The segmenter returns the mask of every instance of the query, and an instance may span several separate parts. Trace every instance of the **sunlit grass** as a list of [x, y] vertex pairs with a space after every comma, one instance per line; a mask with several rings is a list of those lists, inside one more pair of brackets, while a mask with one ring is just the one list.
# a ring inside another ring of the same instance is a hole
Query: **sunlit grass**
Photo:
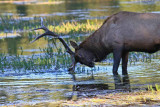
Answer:
[[[26, 58], [23, 54], [23, 49], [21, 50], [22, 52], [19, 52], [22, 54], [11, 55], [5, 54], [1, 54], [0, 57], [1, 62], [0, 63], [0, 70], [4, 73], [6, 69], [10, 69], [24, 71], [30, 70], [35, 71], [42, 71], [42, 69], [47, 70], [45, 69], [50, 69], [54, 67], [57, 69], [60, 68], [68, 68], [68, 67], [71, 62], [70, 57], [61, 46], [57, 48], [56, 43], [57, 45], [57, 40], [53, 41], [54, 47], [48, 47], [44, 49], [40, 49], [40, 53], [44, 53], [43, 54], [35, 55], [34, 54], [27, 57]], [[1, 21], [0, 28], [1, 32], [0, 35], [1, 37], [14, 36], [18, 36], [27, 37], [30, 41], [36, 37], [34, 36], [36, 36], [45, 32], [41, 30], [37, 31], [31, 31], [31, 29], [37, 28], [41, 25], [39, 17], [33, 17], [35, 18], [25, 20], [18, 17], [8, 16], [2, 16], [0, 17]], [[53, 23], [53, 22], [53, 21], [45, 19], [44, 24], [52, 31], [60, 35], [70, 35], [69, 37], [64, 40], [69, 44], [68, 39], [75, 39], [75, 41], [80, 42], [78, 41], [83, 41], [85, 37], [79, 37], [79, 34], [87, 34], [93, 32], [99, 28], [102, 24], [102, 21], [96, 20], [87, 20], [83, 22], [74, 21], [70, 22], [61, 22], [58, 24], [52, 25], [49, 23]], [[137, 62], [151, 62], [151, 59], [157, 58], [159, 54], [158, 52], [152, 55], [144, 53], [135, 52], [130, 54], [129, 59], [129, 65], [134, 64]], [[108, 65], [113, 64], [113, 56], [114, 55], [110, 54], [105, 61]], [[78, 66], [78, 71], [82, 70]], [[54, 22], [54, 23], [58, 23], [56, 22]]]
[[25, 107], [29, 107], [46, 106], [54, 106], [52, 105], [59, 107], [64, 107], [68, 106], [77, 107], [85, 106], [89, 107], [96, 106], [145, 106], [150, 105], [155, 106], [159, 104], [160, 102], [160, 92], [158, 91], [153, 91], [155, 92], [149, 91], [141, 91], [139, 92], [134, 92], [118, 93], [114, 93], [103, 95], [99, 95], [95, 97], [89, 98], [83, 98], [75, 100], [63, 101], [47, 102], [43, 102], [32, 105], [28, 104], [29, 105], [24, 105]]
[[153, 85], [148, 85], [148, 90], [153, 92], [157, 91], [160, 92], [160, 85], [156, 84], [155, 84], [154, 88]]
[[[0, 16], [1, 23], [0, 26], [0, 36], [6, 36], [10, 33], [14, 34], [18, 33], [20, 34], [25, 32], [26, 34], [25, 35], [26, 37], [30, 31], [30, 34], [32, 29], [40, 27], [41, 23], [40, 24], [40, 19], [39, 17], [27, 18], [26, 19], [24, 18], [10, 16]], [[65, 35], [81, 33], [88, 33], [92, 32], [96, 30], [100, 27], [102, 23], [101, 21], [93, 20], [88, 20], [85, 22], [80, 22], [76, 21], [70, 22], [61, 22], [57, 25], [49, 24], [52, 23], [57, 23], [57, 21], [51, 21], [45, 20], [45, 25], [52, 31], [53, 31], [58, 34]], [[23, 36], [24, 36], [24, 35], [20, 35]]]
[[21, 4], [33, 5], [37, 4], [35, 5], [49, 4], [59, 4], [65, 2], [62, 0], [48, 0], [39, 2], [32, 0], [26, 0], [28, 1], [20, 0], [1, 0], [0, 3], [4, 3], [2, 4], [7, 3], [9, 3], [18, 4], [16, 3]]
[[82, 33], [88, 33], [92, 32], [96, 30], [100, 27], [102, 23], [101, 23], [96, 20], [95, 19], [93, 24], [93, 21], [87, 20], [87, 22], [85, 23], [81, 23], [74, 21], [75, 22], [70, 22], [64, 23], [64, 22], [58, 26], [55, 26], [49, 25], [48, 28], [53, 31], [59, 34], [67, 34]]

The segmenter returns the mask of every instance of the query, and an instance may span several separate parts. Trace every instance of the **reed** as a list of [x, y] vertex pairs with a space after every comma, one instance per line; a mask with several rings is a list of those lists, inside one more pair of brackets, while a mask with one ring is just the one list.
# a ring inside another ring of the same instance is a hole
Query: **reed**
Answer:
[[[68, 54], [66, 54], [64, 50], [60, 48], [61, 49], [56, 49], [56, 53], [55, 50], [53, 47], [49, 47], [42, 49], [40, 47], [40, 53], [38, 54], [32, 54], [31, 56], [27, 56], [27, 57], [23, 55], [23, 48], [21, 48], [21, 50], [20, 54], [14, 55], [10, 55], [3, 53], [0, 54], [0, 71], [3, 72], [8, 71], [6, 70], [11, 69], [15, 71], [18, 70], [21, 72], [24, 71], [26, 72], [28, 70], [39, 72], [45, 72], [46, 70], [53, 69], [53, 68], [57, 70], [61, 68], [64, 69], [68, 68], [70, 66], [71, 60]], [[143, 57], [140, 56], [144, 56], [144, 53], [138, 53], [139, 54], [135, 56], [137, 57], [132, 57], [137, 53], [132, 53], [129, 57], [130, 57], [129, 60], [131, 64], [135, 64], [137, 62], [142, 62], [143, 64]], [[78, 73], [87, 72], [88, 68], [83, 66], [78, 66], [76, 69], [76, 73]], [[113, 63], [113, 56], [111, 53], [104, 62], [106, 63], [107, 61], [107, 65], [109, 65]], [[98, 70], [98, 66], [97, 68], [92, 68], [91, 71], [96, 71]], [[146, 60], [145, 63], [148, 63], [148, 60]], [[152, 57], [150, 57], [148, 58], [153, 58], [154, 54]], [[157, 89], [160, 87], [156, 86], [158, 87]], [[150, 86], [149, 89], [151, 89]]]
[[[0, 16], [1, 23], [0, 26], [0, 32], [1, 30], [0, 36], [7, 36], [7, 34], [12, 33], [16, 34], [20, 33], [21, 35], [19, 36], [28, 36], [29, 34], [29, 37], [35, 33], [30, 31], [30, 30], [36, 28], [37, 28], [41, 25], [39, 17], [32, 17], [27, 19], [14, 16]], [[57, 22], [52, 20], [48, 21], [48, 20], [45, 22], [48, 28], [53, 31], [57, 33], [57, 34], [66, 35], [76, 34], [83, 33], [90, 33], [94, 31], [100, 27], [102, 23], [101, 21], [93, 20], [88, 20], [82, 23], [82, 22], [75, 21], [71, 22], [62, 22], [57, 25], [49, 24], [52, 23], [59, 23]]]
[[[71, 62], [69, 55], [65, 53], [65, 52], [64, 48], [58, 47], [56, 46], [57, 42], [56, 40], [52, 40], [53, 46], [49, 46], [43, 49], [39, 48], [41, 52], [37, 55], [34, 54], [30, 56], [25, 57], [23, 54], [23, 50], [21, 47], [21, 51], [20, 54], [14, 55], [10, 55], [3, 53], [0, 54], [0, 70], [3, 72], [7, 71], [7, 69], [11, 69], [16, 70], [18, 69], [22, 71], [32, 70], [33, 71], [40, 71], [50, 69], [54, 67], [55, 69], [64, 68], [68, 68], [68, 67]], [[54, 24], [59, 22], [52, 22], [54, 21], [46, 17], [45, 22], [45, 23], [49, 29], [61, 35], [71, 35], [65, 39], [69, 45], [69, 39], [73, 39], [76, 41], [82, 41], [86, 38], [85, 37], [80, 35], [83, 34], [88, 34], [95, 31], [96, 30], [102, 25], [102, 21], [96, 20], [87, 20], [83, 22], [75, 21], [69, 22], [62, 22], [58, 24]], [[18, 34], [23, 37], [28, 37], [29, 41], [36, 37], [35, 36], [40, 34], [44, 32], [40, 30], [40, 31], [35, 32], [34, 30], [32, 33], [31, 29], [38, 28], [40, 25], [40, 19], [39, 17], [29, 18], [24, 20], [24, 18], [20, 18], [15, 16], [0, 16], [0, 32], [1, 30], [0, 36], [6, 36], [10, 34], [10, 32], [12, 36], [13, 34], [17, 36]], [[138, 62], [151, 62], [152, 59], [158, 58], [159, 54], [159, 52], [150, 55], [145, 53], [133, 52], [134, 53], [130, 53], [129, 60], [130, 65], [134, 64], [134, 65]], [[107, 66], [113, 63], [113, 56], [111, 53], [104, 62], [107, 62]], [[80, 73], [81, 72], [87, 71], [85, 67], [78, 66], [76, 70], [76, 71]], [[96, 71], [96, 68], [93, 68], [92, 71]]]

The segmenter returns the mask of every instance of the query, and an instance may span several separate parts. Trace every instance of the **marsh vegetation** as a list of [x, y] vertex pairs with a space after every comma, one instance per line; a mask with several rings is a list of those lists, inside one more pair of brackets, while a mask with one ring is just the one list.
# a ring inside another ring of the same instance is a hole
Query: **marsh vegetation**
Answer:
[[[112, 76], [112, 53], [105, 60], [100, 63], [96, 63], [95, 68], [89, 68], [79, 64], [76, 68], [75, 74], [77, 81], [72, 81], [72, 76], [68, 73], [67, 69], [71, 62], [70, 56], [65, 51], [65, 50], [61, 44], [57, 39], [49, 37], [41, 39], [30, 45], [30, 43], [36, 36], [44, 32], [42, 31], [31, 31], [41, 25], [40, 21], [40, 17], [44, 18], [45, 25], [51, 30], [62, 36], [69, 45], [69, 40], [73, 40], [79, 43], [82, 41], [102, 25], [103, 21], [110, 15], [119, 11], [123, 10], [139, 12], [154, 12], [159, 13], [160, 9], [160, 0], [144, 2], [137, 0], [136, 2], [131, 0], [108, 1], [104, 0], [100, 1], [96, 0], [84, 0], [80, 1], [76, 0], [72, 1], [65, 0], [61, 1], [57, 0], [46, 1], [41, 0], [40, 2], [34, 1], [27, 2], [15, 1], [11, 2], [7, 1], [0, 1], [0, 88], [0, 105], [6, 105], [19, 104], [25, 102], [36, 101], [34, 102], [53, 100], [61, 100], [72, 99], [73, 97], [72, 93], [74, 92], [73, 87], [75, 85], [92, 84], [104, 84], [109, 86], [105, 89], [95, 89], [90, 93], [91, 88], [87, 88], [83, 92], [79, 91], [74, 95], [78, 98], [93, 96], [106, 93], [118, 92], [122, 89], [115, 89], [114, 79]], [[159, 62], [160, 57], [159, 52], [152, 54], [132, 52], [129, 57], [129, 71], [130, 86], [131, 90], [145, 90], [150, 85], [159, 84], [160, 68]], [[118, 72], [121, 72], [120, 68]]]

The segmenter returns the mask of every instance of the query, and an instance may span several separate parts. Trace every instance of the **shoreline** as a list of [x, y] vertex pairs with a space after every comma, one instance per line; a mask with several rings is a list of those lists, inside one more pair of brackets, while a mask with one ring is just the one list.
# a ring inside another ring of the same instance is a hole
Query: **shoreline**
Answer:
[[125, 107], [128, 106], [160, 106], [160, 91], [155, 91], [151, 90], [153, 91], [146, 91], [130, 92], [116, 93], [112, 93], [104, 95], [97, 95], [96, 97], [88, 98], [82, 98], [75, 100], [64, 100], [52, 102], [42, 102], [34, 104], [22, 104], [24, 105], [17, 104], [19, 105], [2, 106], [0, 107], [77, 107], [90, 106], [88, 107], [97, 106], [102, 106], [100, 107], [107, 106], [125, 106]]
[[7, 0], [9, 1], [0, 1], [0, 4], [5, 4], [10, 3], [8, 4], [13, 4], [22, 5], [20, 4], [27, 5], [36, 5], [34, 4], [38, 5], [47, 4], [47, 5], [54, 4], [60, 4], [65, 2], [61, 1], [50, 1], [46, 2], [48, 1], [44, 2], [38, 2], [35, 0], [20, 0], [16, 1], [16, 0], [11, 1]]

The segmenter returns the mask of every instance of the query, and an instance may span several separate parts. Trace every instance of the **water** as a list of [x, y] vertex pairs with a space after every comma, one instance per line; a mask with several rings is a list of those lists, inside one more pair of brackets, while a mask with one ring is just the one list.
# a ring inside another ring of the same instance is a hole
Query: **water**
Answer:
[[[75, 77], [67, 72], [67, 68], [55, 69], [55, 67], [41, 72], [25, 71], [9, 69], [6, 68], [5, 71], [0, 73], [0, 105], [9, 105], [27, 103], [35, 103], [43, 101], [51, 101], [60, 100], [75, 99], [83, 97], [88, 97], [102, 94], [106, 93], [110, 93], [124, 91], [131, 91], [135, 90], [146, 89], [148, 85], [152, 85], [159, 84], [160, 78], [160, 73], [159, 58], [157, 57], [153, 59], [151, 63], [138, 61], [135, 65], [133, 63], [128, 67], [129, 77], [120, 77], [121, 81], [119, 79], [115, 81], [112, 72], [112, 64], [106, 64], [105, 61], [101, 63], [96, 63], [96, 68], [92, 69], [79, 65], [80, 70], [76, 70], [76, 80], [72, 78]], [[101, 1], [95, 0], [66, 0], [54, 3], [52, 2], [48, 4], [48, 2], [42, 0], [40, 1], [33, 1], [28, 3], [24, 2], [14, 2], [10, 3], [8, 2], [4, 3], [0, 2], [0, 16], [11, 16], [16, 18], [20, 18], [26, 21], [34, 20], [34, 17], [44, 17], [52, 21], [51, 25], [52, 24], [58, 24], [62, 22], [71, 21], [75, 20], [76, 21], [82, 22], [88, 19], [92, 20], [97, 19], [102, 22], [105, 18], [114, 13], [121, 11], [148, 12], [160, 13], [160, 0], [134, 0], [136, 1], [130, 0], [99, 0]], [[21, 53], [21, 46], [23, 49], [23, 56], [30, 56], [33, 54], [37, 54], [41, 53], [39, 48], [43, 48], [48, 47], [48, 40], [42, 39], [34, 44], [29, 44], [30, 41], [28, 37], [25, 37], [21, 34], [17, 34], [10, 30], [9, 31], [10, 34], [7, 38], [4, 33], [0, 38], [0, 52], [5, 53], [11, 55], [15, 55]], [[90, 34], [84, 34], [86, 35], [79, 40], [85, 40], [83, 39]], [[71, 38], [67, 34], [65, 37], [66, 39]], [[119, 74], [121, 74], [121, 67], [119, 67]], [[4, 32], [4, 31], [0, 29], [0, 32]], [[58, 42], [58, 46], [61, 47], [61, 46]], [[82, 69], [85, 68], [85, 70]]]
[[[115, 83], [112, 74], [112, 66], [99, 66], [102, 68], [95, 72], [89, 71], [84, 73], [76, 74], [76, 81], [72, 79], [72, 75], [69, 74], [65, 71], [53, 71], [42, 73], [20, 74], [19, 73], [15, 74], [11, 74], [7, 76], [5, 75], [6, 76], [1, 75], [0, 82], [0, 87], [1, 85], [0, 92], [0, 97], [1, 95], [0, 104], [2, 105], [19, 104], [23, 103], [22, 104], [27, 102], [32, 104], [37, 103], [43, 101], [68, 100], [72, 99], [75, 100], [79, 98], [89, 97], [98, 95], [102, 95], [108, 93], [114, 93], [126, 91], [143, 90], [145, 90], [149, 84], [150, 85], [159, 84], [160, 78], [160, 71], [150, 69], [146, 70], [145, 66], [141, 66], [135, 65], [137, 66], [129, 66], [128, 70], [129, 72], [129, 80], [128, 82], [128, 78], [124, 81], [121, 79], [124, 83], [120, 82]], [[121, 73], [121, 69], [119, 69], [119, 73]], [[108, 68], [106, 69], [103, 68]], [[125, 77], [120, 77], [123, 78]]]

